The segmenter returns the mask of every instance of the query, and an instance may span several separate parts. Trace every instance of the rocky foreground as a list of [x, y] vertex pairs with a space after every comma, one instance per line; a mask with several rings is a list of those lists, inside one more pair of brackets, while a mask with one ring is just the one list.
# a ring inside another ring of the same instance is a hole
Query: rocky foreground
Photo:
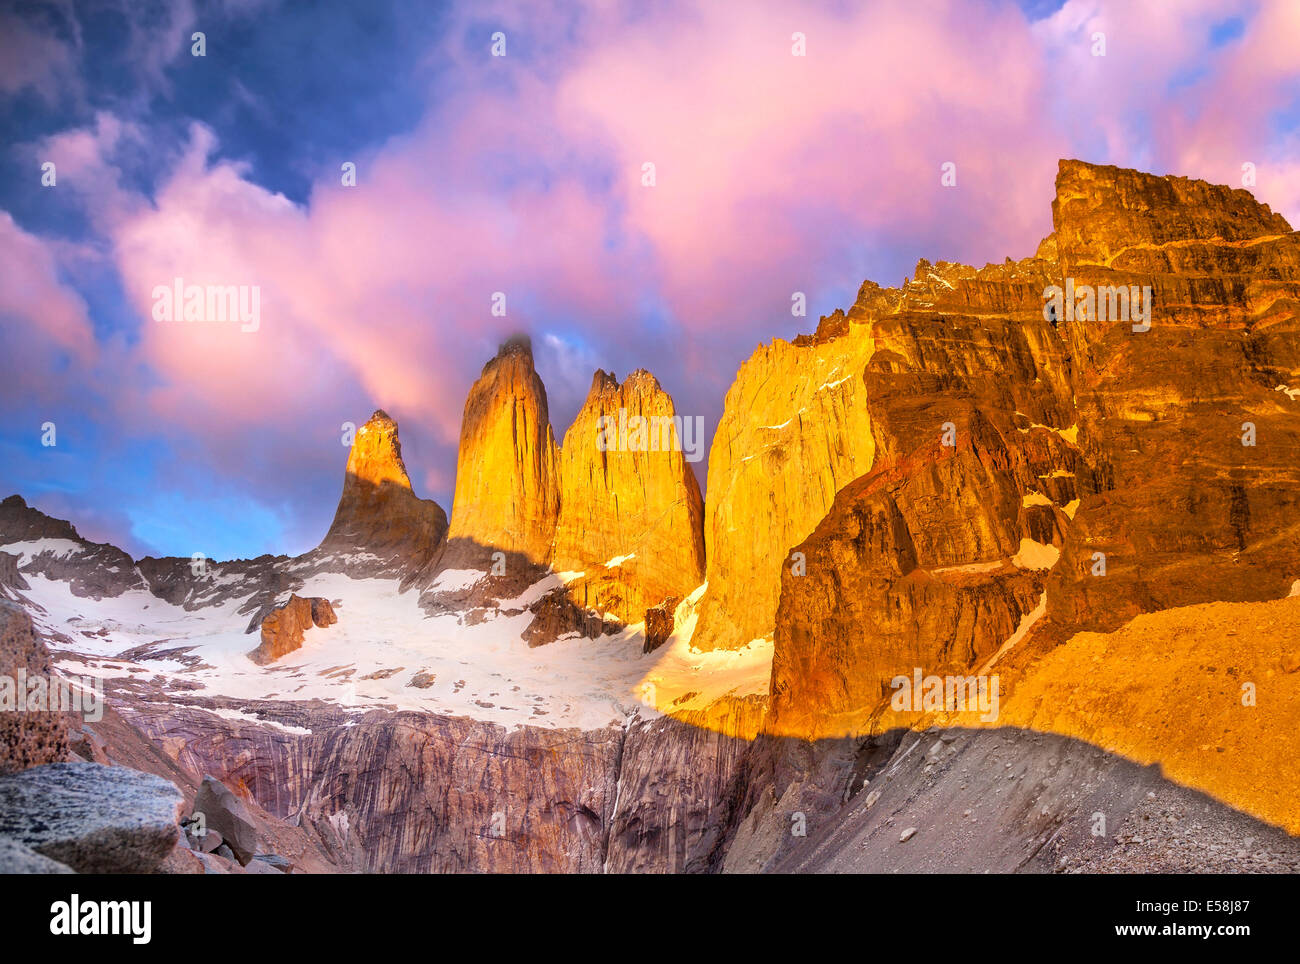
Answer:
[[[356, 433], [334, 524], [311, 553], [195, 566], [193, 559], [133, 559], [10, 496], [0, 512], [0, 676], [23, 672], [101, 681], [107, 703], [101, 719], [39, 711], [0, 714], [0, 857], [12, 869], [193, 872], [1295, 871], [1300, 868], [1300, 815], [1290, 751], [1300, 704], [1300, 235], [1243, 190], [1063, 160], [1052, 207], [1054, 231], [1030, 258], [980, 268], [923, 262], [899, 289], [864, 283], [853, 307], [822, 319], [815, 333], [761, 347], [737, 372], [710, 454], [705, 499], [679, 446], [595, 445], [603, 417], [675, 419], [673, 402], [650, 373], [596, 374], [585, 407], [557, 445], [527, 340], [510, 341], [484, 368], [466, 403], [453, 513], [413, 494], [394, 421], [380, 411]], [[995, 682], [997, 706], [899, 705], [894, 682], [915, 676]], [[93, 833], [43, 818], [103, 799]]]

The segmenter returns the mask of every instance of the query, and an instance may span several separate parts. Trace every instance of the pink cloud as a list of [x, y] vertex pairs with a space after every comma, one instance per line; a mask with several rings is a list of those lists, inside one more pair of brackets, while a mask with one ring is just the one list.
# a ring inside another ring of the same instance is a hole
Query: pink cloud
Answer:
[[[800, 278], [810, 281], [822, 250], [895, 228], [913, 232], [941, 226], [954, 237], [956, 223], [980, 223], [980, 248], [960, 242], [958, 254], [979, 250], [998, 258], [1043, 226], [1044, 197], [1023, 188], [1049, 180], [1054, 167], [1051, 144], [1040, 120], [1046, 109], [1041, 90], [1042, 55], [1019, 12], [1004, 5], [953, 3], [932, 6], [898, 1], [845, 11], [764, 3], [747, 5], [744, 17], [723, 6], [705, 4], [679, 20], [622, 24], [578, 60], [560, 85], [561, 112], [573, 130], [606, 137], [615, 153], [630, 221], [653, 245], [673, 304], [697, 323], [749, 326], [745, 311], [726, 311], [740, 285], [772, 282], [769, 303], [775, 313]], [[940, 187], [940, 168], [947, 160], [957, 164], [958, 189]], [[1010, 144], [1020, 153], [1016, 184], [1003, 177]], [[656, 187], [641, 186], [641, 164], [656, 164]], [[794, 32], [806, 37], [806, 57], [792, 55]]]
[[[85, 301], [59, 279], [56, 255], [45, 241], [22, 230], [7, 212], [0, 211], [0, 248], [5, 254], [0, 260], [0, 316], [6, 317], [6, 325], [27, 325], [26, 337], [19, 339], [30, 349], [60, 349], [71, 355], [76, 362], [84, 365], [92, 359], [96, 345]], [[19, 366], [14, 366], [14, 375], [19, 374]]]
[[[548, 387], [571, 411], [597, 367], [654, 369], [685, 411], [716, 413], [733, 371], [761, 339], [811, 329], [816, 320], [789, 317], [790, 293], [853, 290], [865, 274], [918, 257], [974, 261], [1026, 256], [1047, 230], [1056, 160], [1069, 155], [1237, 183], [1243, 160], [1259, 162], [1258, 195], [1293, 217], [1300, 202], [1296, 141], [1274, 138], [1267, 122], [1295, 90], [1299, 7], [1283, 2], [1260, 4], [1240, 41], [1211, 52], [1208, 31], [1225, 15], [1222, 3], [1187, 0], [1178, 15], [1118, 0], [1070, 0], [1053, 17], [1031, 24], [1013, 3], [893, 0], [859, 6], [790, 6], [765, 0], [744, 7], [682, 2], [643, 10], [611, 3], [589, 3], [561, 28], [540, 28], [511, 5], [472, 9], [474, 30], [497, 17], [511, 35], [511, 56], [492, 59], [457, 33], [430, 58], [457, 65], [416, 129], [356, 158], [358, 185], [343, 188], [332, 160], [300, 205], [255, 183], [249, 168], [222, 159], [213, 131], [196, 123], [184, 148], [156, 159], [165, 173], [150, 198], [131, 190], [113, 157], [149, 140], [143, 128], [106, 112], [37, 146], [59, 165], [60, 182], [84, 202], [141, 324], [139, 344], [96, 346], [84, 303], [59, 282], [54, 249], [1, 219], [0, 306], [114, 386], [120, 418], [187, 439], [218, 473], [295, 472], [305, 459], [338, 460], [336, 428], [382, 406], [401, 419], [405, 438], [427, 432], [424, 452], [408, 447], [414, 474], [433, 490], [449, 493], [465, 392], [499, 339], [532, 328], [539, 361], [563, 382]], [[260, 328], [152, 320], [153, 290], [177, 277], [198, 284], [259, 286]], [[957, 164], [957, 188], [940, 186], [940, 164]], [[505, 292], [507, 317], [490, 314], [490, 298]], [[1097, 30], [1108, 36], [1105, 58], [1090, 52]], [[656, 187], [639, 182], [646, 160], [656, 165]], [[806, 37], [806, 57], [790, 53], [795, 31]]]

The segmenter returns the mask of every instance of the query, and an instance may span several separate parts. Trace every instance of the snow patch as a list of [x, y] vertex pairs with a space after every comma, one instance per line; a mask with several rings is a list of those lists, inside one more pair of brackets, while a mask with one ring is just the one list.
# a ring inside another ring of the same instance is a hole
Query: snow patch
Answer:
[[[573, 636], [533, 649], [521, 637], [534, 617], [522, 608], [581, 573], [552, 573], [470, 626], [456, 613], [426, 614], [419, 606], [419, 591], [401, 592], [398, 579], [358, 578], [335, 572], [320, 572], [306, 579], [298, 594], [339, 600], [338, 624], [308, 629], [301, 648], [262, 668], [246, 655], [257, 645], [257, 634], [245, 634], [249, 615], [240, 613], [252, 594], [187, 611], [139, 589], [101, 600], [73, 596], [67, 583], [38, 575], [28, 576], [34, 621], [52, 640], [56, 665], [65, 673], [106, 679], [147, 679], [181, 704], [188, 697], [256, 701], [324, 701], [360, 713], [375, 709], [412, 710], [477, 719], [508, 727], [597, 729], [625, 723], [631, 714], [653, 712], [641, 703], [647, 682], [656, 682], [656, 704], [668, 709], [686, 694], [694, 694], [677, 706], [695, 708], [721, 696], [766, 692], [773, 644], [762, 639], [741, 650], [704, 653], [690, 650], [696, 607], [707, 586], [701, 585], [677, 608], [674, 636], [653, 653], [643, 654], [644, 626], [636, 625], [597, 640]], [[299, 731], [235, 708], [202, 709], [226, 718]], [[185, 659], [150, 659], [148, 651], [188, 648]], [[418, 672], [433, 682], [424, 688], [407, 685]], [[146, 654], [129, 660], [120, 655], [143, 647]], [[443, 585], [463, 584], [470, 576], [456, 575]]]
[[1059, 559], [1060, 551], [1055, 545], [1043, 544], [1031, 539], [1023, 538], [1020, 541], [1020, 549], [1012, 559], [1013, 564], [1019, 568], [1024, 569], [1044, 570], [1052, 568]]
[[45, 538], [37, 540], [19, 541], [0, 545], [1, 549], [11, 554], [24, 555], [30, 558], [49, 553], [59, 558], [63, 558], [84, 551], [84, 546], [71, 540], [56, 538]]
[[980, 675], [986, 674], [999, 660], [1003, 655], [1023, 640], [1035, 624], [1046, 614], [1047, 606], [1047, 594], [1044, 590], [1035, 609], [1023, 615], [1019, 624], [1013, 635], [1006, 640], [986, 663], [979, 670]]
[[430, 587], [430, 591], [443, 592], [457, 592], [471, 588], [483, 579], [486, 575], [485, 571], [470, 569], [450, 569], [442, 571]]
[[311, 729], [284, 724], [274, 720], [260, 718], [256, 715], [231, 708], [204, 708], [209, 712], [225, 719], [251, 723], [260, 725], [271, 726], [284, 732], [296, 735], [310, 735], [314, 732]]

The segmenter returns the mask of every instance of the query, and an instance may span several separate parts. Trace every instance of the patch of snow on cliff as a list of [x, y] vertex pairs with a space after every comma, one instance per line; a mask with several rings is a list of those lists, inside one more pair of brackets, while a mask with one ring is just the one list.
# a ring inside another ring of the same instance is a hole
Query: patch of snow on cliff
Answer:
[[1043, 544], [1031, 539], [1022, 538], [1020, 542], [1020, 549], [1012, 559], [1013, 564], [1019, 568], [1040, 570], [1052, 568], [1059, 559], [1060, 551], [1055, 545]]
[[[82, 552], [84, 547], [72, 540], [56, 538], [43, 538], [36, 540], [20, 541], [0, 545], [0, 549], [8, 553], [21, 556], [26, 556], [28, 562], [38, 556], [49, 553], [59, 558]], [[25, 563], [21, 560], [17, 563], [21, 566]]]
[[1046, 614], [1047, 606], [1047, 594], [1044, 590], [1035, 609], [1023, 615], [1016, 631], [999, 648], [993, 655], [977, 672], [981, 675], [986, 674], [999, 660], [1003, 655], [1019, 643], [1027, 635], [1034, 625]]
[[568, 584], [576, 579], [580, 578], [586, 573], [579, 571], [563, 571], [557, 573], [553, 572], [548, 574], [540, 580], [527, 588], [518, 596], [511, 599], [497, 599], [497, 607], [502, 610], [512, 610], [527, 609], [543, 597], [554, 590]]
[[297, 735], [311, 735], [313, 731], [308, 728], [298, 727], [272, 720], [260, 718], [253, 714], [230, 708], [210, 708], [206, 710], [225, 719], [261, 725], [270, 726], [285, 732]]
[[430, 587], [431, 592], [457, 592], [471, 588], [487, 575], [484, 571], [472, 569], [449, 569], [441, 572]]
[[707, 589], [707, 581], [696, 588], [678, 607], [674, 614], [675, 628], [669, 639], [651, 655], [655, 661], [641, 680], [636, 694], [646, 706], [660, 713], [704, 708], [721, 698], [768, 694], [774, 645], [771, 637], [756, 639], [740, 649], [704, 651], [693, 648], [691, 642], [698, 620], [697, 605]]
[[824, 382], [816, 391], [821, 391], [837, 387], [851, 380], [853, 376], [850, 375], [833, 382]]
[[[1030, 428], [1018, 428], [1017, 431], [1026, 434], [1033, 429], [1042, 429], [1056, 434], [1073, 446], [1077, 446], [1077, 442], [1079, 426], [1076, 424], [1067, 429], [1062, 429], [1039, 423], [1031, 423]], [[1016, 412], [1019, 415], [1023, 413]]]

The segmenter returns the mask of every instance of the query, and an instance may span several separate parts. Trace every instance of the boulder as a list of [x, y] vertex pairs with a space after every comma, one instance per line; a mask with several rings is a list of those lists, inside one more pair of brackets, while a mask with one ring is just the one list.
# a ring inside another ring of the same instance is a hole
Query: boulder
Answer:
[[535, 617], [521, 635], [530, 647], [540, 646], [564, 637], [575, 636], [594, 638], [619, 631], [619, 625], [616, 620], [580, 606], [571, 598], [566, 590], [558, 590], [545, 595], [529, 609]]
[[158, 867], [155, 872], [159, 874], [174, 875], [199, 875], [205, 872], [204, 865], [201, 859], [202, 855], [183, 846], [177, 846], [162, 862]]
[[224, 841], [221, 833], [209, 826], [201, 835], [196, 832], [188, 831], [185, 836], [188, 846], [195, 851], [206, 853], [211, 853], [217, 850]]
[[249, 862], [245, 867], [245, 872], [249, 874], [280, 875], [286, 872], [267, 862], [255, 859]]
[[202, 873], [211, 875], [234, 874], [239, 874], [244, 872], [240, 864], [232, 856], [228, 858], [217, 854], [209, 854], [195, 853], [194, 855], [199, 861]]
[[64, 864], [46, 857], [34, 851], [15, 840], [0, 835], [0, 874], [70, 874], [75, 872]]
[[671, 596], [658, 605], [645, 611], [645, 641], [642, 652], [648, 653], [653, 651], [663, 644], [673, 633], [675, 626], [674, 614], [679, 600], [676, 596]]
[[292, 861], [287, 858], [277, 854], [257, 854], [249, 864], [250, 869], [255, 865], [260, 864], [264, 864], [273, 868], [279, 872], [288, 873], [293, 869], [294, 865]]
[[204, 777], [194, 801], [194, 814], [203, 813], [207, 828], [214, 829], [221, 835], [222, 842], [213, 851], [224, 856], [223, 848], [228, 848], [241, 864], [247, 864], [258, 851], [258, 836], [256, 820], [245, 803], [216, 778], [209, 775]]
[[338, 621], [330, 601], [320, 597], [301, 597], [292, 593], [287, 602], [271, 610], [263, 620], [261, 626], [261, 644], [248, 654], [251, 660], [260, 665], [265, 665], [301, 647], [305, 631], [313, 626], [326, 627]]
[[51, 764], [0, 777], [0, 836], [7, 836], [45, 856], [65, 864], [80, 873], [151, 873], [176, 846], [178, 821], [183, 799], [176, 787], [162, 778], [123, 767], [80, 762]]

